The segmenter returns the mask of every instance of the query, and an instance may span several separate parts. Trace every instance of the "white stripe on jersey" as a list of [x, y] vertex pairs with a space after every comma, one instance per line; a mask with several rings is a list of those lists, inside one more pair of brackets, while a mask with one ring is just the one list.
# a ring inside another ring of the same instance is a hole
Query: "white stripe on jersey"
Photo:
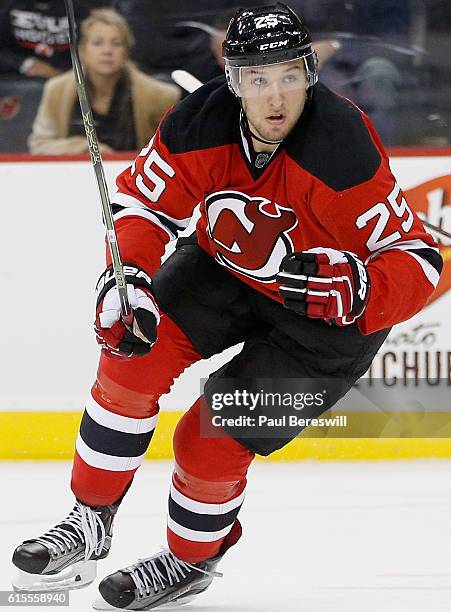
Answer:
[[369, 257], [365, 263], [367, 263], [382, 253], [392, 250], [400, 250], [412, 257], [419, 263], [427, 279], [435, 288], [439, 281], [440, 276], [436, 269], [425, 259], [413, 251], [419, 249], [429, 249], [439, 254], [439, 248], [430, 246], [419, 238], [414, 240], [406, 241], [394, 243], [375, 252]]
[[406, 253], [415, 259], [419, 263], [422, 268], [425, 275], [431, 284], [435, 287], [437, 287], [440, 277], [439, 273], [437, 271], [429, 262], [419, 255], [414, 252], [410, 251], [406, 251]]
[[115, 214], [113, 217], [115, 221], [125, 217], [140, 217], [145, 218], [153, 223], [165, 231], [168, 235], [170, 240], [174, 240], [176, 237], [173, 232], [156, 217], [150, 210], [146, 210], [127, 208]]
[[138, 199], [128, 194], [124, 194], [118, 191], [114, 196], [112, 203], [117, 204], [126, 208], [137, 208], [153, 212], [159, 216], [166, 218], [170, 223], [175, 225], [181, 229], [185, 229], [188, 225], [191, 219], [191, 217], [184, 218], [180, 219], [172, 217], [166, 213], [159, 211], [154, 211], [143, 203]]

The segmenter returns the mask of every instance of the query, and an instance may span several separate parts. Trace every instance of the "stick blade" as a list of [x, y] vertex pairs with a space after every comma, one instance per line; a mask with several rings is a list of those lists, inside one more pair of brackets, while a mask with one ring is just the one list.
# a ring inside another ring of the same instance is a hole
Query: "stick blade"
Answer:
[[193, 75], [185, 70], [178, 69], [171, 72], [171, 76], [175, 83], [190, 93], [194, 92], [204, 84]]

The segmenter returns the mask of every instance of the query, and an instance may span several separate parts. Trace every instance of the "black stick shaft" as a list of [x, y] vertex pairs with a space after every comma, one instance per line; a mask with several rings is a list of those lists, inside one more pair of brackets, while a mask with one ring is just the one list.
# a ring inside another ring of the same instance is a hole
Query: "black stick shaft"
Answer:
[[424, 220], [422, 220], [422, 223], [428, 228], [432, 230], [438, 234], [444, 237], [451, 239], [451, 233]]
[[106, 235], [121, 306], [122, 317], [129, 317], [131, 313], [128, 297], [126, 281], [114, 224], [112, 209], [104, 173], [97, 135], [95, 129], [90, 105], [87, 95], [83, 71], [77, 49], [77, 40], [75, 16], [72, 0], [64, 0], [68, 17], [70, 50], [83, 122], [85, 128], [89, 150], [91, 157], [99, 192], [106, 229]]

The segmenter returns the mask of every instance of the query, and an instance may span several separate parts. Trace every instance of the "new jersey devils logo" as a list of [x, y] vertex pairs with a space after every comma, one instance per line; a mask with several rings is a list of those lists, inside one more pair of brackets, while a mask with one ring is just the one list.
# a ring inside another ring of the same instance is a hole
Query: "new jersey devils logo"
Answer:
[[207, 230], [209, 236], [216, 246], [216, 259], [222, 264], [251, 278], [264, 282], [272, 282], [279, 270], [280, 262], [285, 255], [293, 251], [293, 245], [288, 233], [298, 224], [293, 210], [279, 205], [261, 197], [250, 197], [246, 194], [234, 191], [221, 191], [206, 197], [205, 202], [208, 225]]

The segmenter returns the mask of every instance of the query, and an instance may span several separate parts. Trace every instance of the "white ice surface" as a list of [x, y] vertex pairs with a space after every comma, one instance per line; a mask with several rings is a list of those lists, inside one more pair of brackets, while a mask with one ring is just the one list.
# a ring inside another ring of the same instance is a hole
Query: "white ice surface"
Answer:
[[[251, 467], [246, 501], [240, 514], [244, 528], [244, 537], [224, 558], [219, 568], [225, 577], [215, 580], [211, 588], [183, 611], [199, 612], [451, 612], [451, 461], [385, 463], [330, 463], [256, 464]], [[9, 560], [14, 547], [26, 538], [36, 537], [65, 516], [72, 506], [72, 496], [69, 489], [70, 463], [0, 463], [2, 488], [0, 526], [0, 590], [8, 590], [13, 569]], [[148, 462], [141, 469], [118, 514], [110, 556], [99, 564], [99, 578], [157, 550], [165, 540], [165, 518], [168, 487], [172, 467], [170, 462]], [[97, 595], [96, 585], [71, 593], [69, 610], [89, 612], [91, 602]], [[28, 607], [23, 610], [50, 610], [55, 608]]]

